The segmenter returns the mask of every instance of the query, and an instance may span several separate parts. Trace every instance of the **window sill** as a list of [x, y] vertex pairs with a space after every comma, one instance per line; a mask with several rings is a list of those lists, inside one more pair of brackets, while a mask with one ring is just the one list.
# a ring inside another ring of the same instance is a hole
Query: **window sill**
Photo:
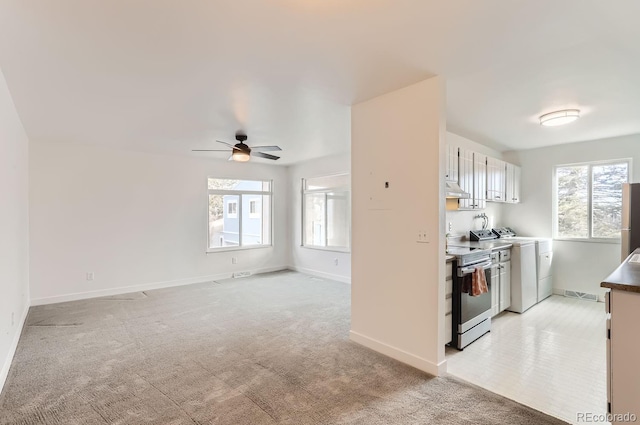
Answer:
[[576, 242], [587, 243], [608, 244], [619, 244], [622, 242], [618, 239], [595, 239], [575, 238], [553, 238], [553, 241], [566, 242]]
[[257, 245], [253, 246], [233, 247], [229, 247], [213, 248], [207, 249], [205, 253], [208, 254], [221, 252], [236, 251], [249, 250], [260, 249], [271, 248], [274, 246], [272, 245]]
[[350, 249], [345, 248], [331, 247], [312, 246], [306, 245], [300, 245], [301, 248], [316, 250], [323, 251], [333, 252], [350, 253]]

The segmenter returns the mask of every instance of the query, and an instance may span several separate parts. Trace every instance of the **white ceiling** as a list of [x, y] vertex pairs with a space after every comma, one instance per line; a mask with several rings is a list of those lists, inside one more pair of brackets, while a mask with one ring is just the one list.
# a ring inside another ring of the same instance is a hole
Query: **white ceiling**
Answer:
[[[26, 130], [33, 141], [85, 143], [148, 151], [191, 154], [190, 149], [219, 147], [213, 139], [231, 141], [237, 129], [247, 130], [250, 144], [280, 144], [283, 164], [350, 149], [350, 105], [437, 74], [446, 77], [448, 129], [499, 150], [529, 148], [640, 132], [640, 3], [636, 0], [540, 0], [536, 1], [512, 0], [240, 0], [236, 1], [166, 0], [60, 0], [54, 1], [0, 0], [0, 64]], [[543, 128], [536, 122], [539, 114], [567, 107], [582, 109], [583, 118], [565, 127]], [[226, 153], [198, 154], [226, 158]], [[390, 150], [401, 141], [389, 140]]]

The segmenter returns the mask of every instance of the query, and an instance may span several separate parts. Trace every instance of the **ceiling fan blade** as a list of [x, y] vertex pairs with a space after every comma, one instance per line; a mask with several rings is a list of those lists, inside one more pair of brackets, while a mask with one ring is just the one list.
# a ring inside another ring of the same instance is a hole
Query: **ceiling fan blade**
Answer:
[[216, 142], [221, 143], [230, 147], [233, 149], [240, 150], [240, 149], [233, 145], [229, 143], [223, 141], [217, 140], [216, 141]]
[[228, 152], [228, 149], [221, 150], [217, 150], [201, 149], [194, 149], [191, 151], [196, 152]]
[[251, 146], [251, 149], [255, 150], [264, 151], [281, 151], [282, 149], [278, 146]]
[[256, 151], [252, 152], [253, 157], [254, 156], [263, 158], [267, 159], [276, 160], [280, 158], [279, 156], [276, 156], [260, 152], [255, 152]]

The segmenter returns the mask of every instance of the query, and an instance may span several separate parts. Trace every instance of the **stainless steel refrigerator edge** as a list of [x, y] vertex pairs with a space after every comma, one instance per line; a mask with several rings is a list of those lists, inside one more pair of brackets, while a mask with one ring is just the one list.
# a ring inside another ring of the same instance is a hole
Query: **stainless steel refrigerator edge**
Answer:
[[622, 185], [622, 208], [621, 249], [621, 256], [622, 260], [626, 259], [636, 248], [640, 247], [640, 183], [628, 183]]

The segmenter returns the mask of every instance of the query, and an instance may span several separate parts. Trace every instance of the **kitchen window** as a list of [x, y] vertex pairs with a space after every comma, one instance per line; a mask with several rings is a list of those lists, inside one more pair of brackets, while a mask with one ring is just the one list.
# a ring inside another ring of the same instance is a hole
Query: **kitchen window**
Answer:
[[223, 250], [262, 247], [271, 245], [272, 211], [272, 181], [241, 180], [208, 178], [208, 253]]
[[302, 247], [314, 248], [348, 252], [350, 247], [350, 174], [338, 174], [329, 176], [302, 179]]
[[629, 182], [630, 159], [622, 159], [613, 161], [563, 165], [555, 167], [555, 238], [570, 240], [617, 241], [620, 239], [622, 194], [622, 184]]

